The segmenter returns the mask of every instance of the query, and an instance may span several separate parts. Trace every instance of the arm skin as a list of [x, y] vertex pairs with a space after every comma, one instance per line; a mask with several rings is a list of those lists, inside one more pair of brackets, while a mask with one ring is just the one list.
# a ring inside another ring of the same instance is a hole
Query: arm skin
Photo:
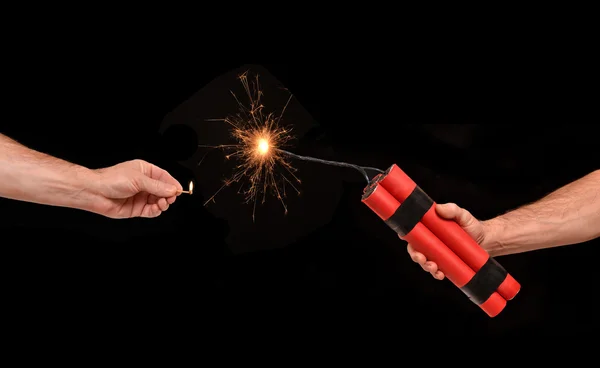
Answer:
[[93, 182], [95, 173], [91, 170], [30, 149], [5, 136], [0, 133], [0, 197], [42, 204], [87, 210], [92, 207], [94, 196], [88, 189], [89, 183]]
[[[478, 221], [469, 211], [451, 203], [436, 205], [436, 211], [443, 218], [455, 221], [493, 257], [585, 242], [600, 237], [600, 170], [597, 170], [561, 188], [533, 203], [486, 221]], [[416, 251], [408, 243], [407, 250], [414, 262], [418, 263], [426, 271], [431, 273], [433, 277], [440, 280], [446, 277], [434, 262], [428, 261], [424, 255]]]
[[600, 237], [600, 170], [597, 170], [557, 190], [543, 198], [535, 202], [489, 220], [483, 222], [485, 237], [482, 246], [494, 256], [504, 255], [585, 242]]
[[73, 208], [96, 213], [112, 218], [155, 217], [167, 210], [181, 192], [182, 188], [179, 182], [163, 169], [142, 160], [134, 160], [125, 162], [106, 168], [91, 170], [30, 149], [7, 137], [0, 134], [0, 197], [48, 205]]

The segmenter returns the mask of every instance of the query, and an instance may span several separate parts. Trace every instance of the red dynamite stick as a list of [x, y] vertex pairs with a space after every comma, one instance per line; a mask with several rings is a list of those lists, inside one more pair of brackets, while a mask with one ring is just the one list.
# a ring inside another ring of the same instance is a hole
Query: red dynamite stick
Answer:
[[[497, 288], [498, 293], [507, 300], [513, 299], [520, 290], [520, 284], [509, 274], [474, 240], [454, 221], [441, 218], [435, 210], [436, 203], [431, 200], [431, 206], [421, 219], [422, 223], [470, 267], [476, 272], [482, 271], [488, 275], [487, 277], [498, 278], [502, 276], [503, 280]], [[403, 203], [416, 194], [426, 195], [407, 174], [406, 174], [395, 163], [385, 173], [380, 175], [377, 179], [380, 185], [384, 187], [394, 198]]]
[[[439, 268], [453, 284], [462, 290], [475, 277], [475, 272], [467, 265], [425, 226], [418, 221], [415, 226], [405, 234], [399, 231], [401, 238], [409, 243], [418, 251], [422, 253], [430, 260], [437, 263]], [[384, 221], [389, 222], [393, 215], [397, 213], [401, 203], [392, 196], [383, 186], [374, 183], [369, 187], [367, 187], [364, 195], [362, 201], [364, 203]], [[505, 307], [508, 302], [497, 293], [493, 292], [486, 300], [475, 303], [491, 317], [497, 316]]]

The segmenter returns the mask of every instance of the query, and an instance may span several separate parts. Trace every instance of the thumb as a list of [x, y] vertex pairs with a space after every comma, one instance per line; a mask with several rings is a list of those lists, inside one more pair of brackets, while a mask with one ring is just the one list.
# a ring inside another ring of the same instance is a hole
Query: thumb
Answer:
[[158, 197], [166, 198], [174, 196], [177, 194], [177, 186], [157, 180], [148, 177], [142, 174], [139, 178], [138, 182], [140, 190], [147, 192]]
[[473, 215], [468, 211], [464, 209], [453, 203], [448, 203], [444, 204], [436, 204], [436, 211], [443, 219], [453, 220], [458, 223], [461, 227], [465, 228], [471, 226], [477, 221]]

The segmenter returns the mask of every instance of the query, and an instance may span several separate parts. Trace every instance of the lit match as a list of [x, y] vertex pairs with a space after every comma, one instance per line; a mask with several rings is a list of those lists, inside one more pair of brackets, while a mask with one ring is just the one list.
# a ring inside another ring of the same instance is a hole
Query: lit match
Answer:
[[187, 191], [181, 190], [177, 191], [180, 193], [191, 194], [189, 195], [193, 194], [193, 192], [194, 186], [193, 181], [190, 181], [188, 186], [188, 190]]

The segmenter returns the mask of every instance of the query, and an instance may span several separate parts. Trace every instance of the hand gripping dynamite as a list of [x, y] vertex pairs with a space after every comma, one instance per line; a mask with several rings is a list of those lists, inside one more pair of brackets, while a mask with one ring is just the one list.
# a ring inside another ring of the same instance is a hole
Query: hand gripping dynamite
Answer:
[[418, 251], [424, 254], [428, 260], [434, 261], [450, 281], [468, 296], [470, 300], [476, 304], [491, 317], [495, 317], [505, 308], [507, 301], [513, 299], [520, 290], [520, 284], [454, 221], [441, 218], [435, 211], [436, 204], [413, 180], [394, 164], [388, 170], [372, 179], [364, 191], [362, 201], [404, 240], [408, 242]]

